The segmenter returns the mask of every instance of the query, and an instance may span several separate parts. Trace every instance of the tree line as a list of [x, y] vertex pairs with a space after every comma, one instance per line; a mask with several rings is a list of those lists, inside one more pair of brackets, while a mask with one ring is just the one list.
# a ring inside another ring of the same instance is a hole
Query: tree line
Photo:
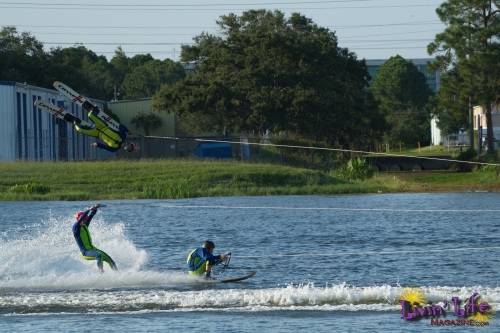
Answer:
[[173, 83], [183, 78], [186, 74], [181, 64], [168, 59], [162, 61], [153, 58], [150, 54], [128, 57], [122, 49], [118, 48], [109, 62], [106, 57], [97, 55], [91, 50], [83, 46], [77, 46], [65, 48], [54, 48], [49, 51], [45, 51], [42, 43], [30, 34], [26, 32], [19, 33], [14, 27], [3, 27], [0, 31], [0, 80], [21, 82], [48, 88], [52, 88], [52, 83], [57, 80], [64, 82], [79, 92], [97, 99], [110, 100], [114, 98], [116, 93], [120, 99], [131, 99], [147, 97], [151, 97], [159, 88], [163, 84]]
[[[194, 46], [183, 46], [180, 62], [169, 60], [159, 61], [148, 54], [129, 57], [119, 47], [110, 61], [83, 46], [44, 50], [42, 43], [28, 33], [18, 33], [15, 28], [7, 27], [0, 32], [0, 79], [22, 82], [50, 88], [53, 81], [60, 80], [89, 96], [106, 100], [112, 99], [117, 88], [120, 100], [154, 96], [154, 109], [177, 113], [182, 129], [189, 134], [207, 134], [226, 135], [243, 133], [261, 135], [267, 132], [285, 133], [288, 138], [345, 147], [370, 147], [385, 140], [407, 141], [411, 145], [428, 140], [428, 130], [420, 131], [428, 121], [427, 117], [412, 116], [412, 111], [421, 110], [425, 102], [412, 100], [407, 100], [397, 105], [383, 102], [398, 95], [383, 83], [387, 80], [382, 67], [380, 84], [376, 77], [373, 84], [377, 89], [368, 90], [370, 78], [364, 60], [360, 60], [353, 52], [339, 46], [335, 33], [317, 25], [310, 19], [294, 13], [288, 19], [281, 11], [250, 10], [239, 16], [233, 14], [221, 17], [218, 23], [222, 31], [220, 37], [204, 33], [196, 37]], [[416, 76], [417, 88], [427, 90], [424, 76], [410, 63], [399, 56], [387, 61], [386, 66], [402, 66], [403, 70], [392, 78], [398, 80], [397, 75]], [[404, 133], [402, 126], [408, 118], [421, 122], [418, 127], [406, 126], [413, 134]], [[195, 70], [186, 76], [182, 62], [194, 62]], [[401, 88], [411, 95], [415, 85]], [[406, 110], [394, 112], [394, 106]], [[392, 115], [406, 113], [405, 118]], [[404, 84], [405, 78], [395, 84]]]

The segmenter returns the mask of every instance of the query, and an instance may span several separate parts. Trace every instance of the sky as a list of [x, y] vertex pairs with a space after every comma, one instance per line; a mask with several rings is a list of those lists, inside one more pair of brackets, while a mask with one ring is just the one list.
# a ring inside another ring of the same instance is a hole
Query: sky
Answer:
[[212, 1], [190, 0], [161, 1], [157, 0], [113, 0], [109, 1], [87, 0], [22, 0], [14, 1], [0, 0], [0, 26], [14, 26], [21, 32], [29, 32], [45, 44], [47, 49], [58, 46], [67, 47], [80, 43], [97, 53], [111, 59], [117, 47], [121, 46], [128, 56], [149, 52], [154, 58], [179, 60], [181, 44], [192, 44], [194, 37], [203, 32], [218, 34], [217, 18], [230, 13], [241, 14], [244, 10], [255, 9], [282, 10], [288, 17], [292, 12], [298, 12], [313, 20], [317, 24], [336, 32], [341, 47], [347, 47], [361, 59], [385, 59], [398, 54], [406, 58], [430, 58], [425, 48], [444, 27], [436, 13], [436, 8], [444, 1], [440, 0], [256, 0], [216, 0]]

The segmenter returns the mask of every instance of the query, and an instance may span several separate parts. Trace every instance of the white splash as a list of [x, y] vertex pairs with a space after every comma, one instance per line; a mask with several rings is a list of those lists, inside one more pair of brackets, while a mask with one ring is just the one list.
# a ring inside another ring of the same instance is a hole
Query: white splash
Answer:
[[139, 249], [126, 237], [124, 223], [109, 224], [99, 217], [94, 218], [90, 228], [94, 245], [109, 254], [118, 265], [119, 271], [114, 273], [105, 263], [105, 274], [100, 274], [97, 269], [95, 261], [84, 260], [81, 256], [71, 230], [73, 221], [68, 219], [58, 219], [51, 217], [46, 221], [29, 227], [29, 235], [23, 238], [10, 240], [5, 233], [0, 240], [0, 291], [11, 290], [38, 290], [99, 289], [129, 287], [163, 286], [178, 282], [186, 281], [185, 275], [179, 272], [167, 273], [140, 270], [148, 260], [146, 251]]

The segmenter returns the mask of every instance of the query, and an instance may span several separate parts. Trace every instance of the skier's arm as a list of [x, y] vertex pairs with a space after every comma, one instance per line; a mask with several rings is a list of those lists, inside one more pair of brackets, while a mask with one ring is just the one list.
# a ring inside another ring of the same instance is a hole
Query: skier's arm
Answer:
[[210, 254], [206, 256], [207, 261], [212, 265], [216, 265], [222, 262], [223, 259], [221, 255], [212, 255]]
[[95, 206], [85, 211], [78, 221], [78, 223], [82, 222], [83, 219], [83, 223], [87, 226], [89, 225], [92, 219], [95, 215], [98, 207]]

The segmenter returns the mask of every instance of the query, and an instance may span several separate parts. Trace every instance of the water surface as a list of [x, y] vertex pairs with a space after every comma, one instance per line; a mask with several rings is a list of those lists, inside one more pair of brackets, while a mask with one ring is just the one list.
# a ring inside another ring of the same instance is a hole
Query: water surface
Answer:
[[[464, 299], [477, 292], [496, 308], [500, 308], [500, 289], [498, 285], [500, 244], [500, 193], [460, 193], [456, 194], [403, 194], [205, 198], [178, 200], [109, 201], [92, 222], [90, 229], [95, 244], [113, 257], [120, 268], [119, 272], [98, 273], [94, 263], [81, 259], [71, 231], [75, 211], [90, 206], [90, 202], [0, 202], [0, 331], [76, 331], [103, 329], [110, 331], [250, 331], [280, 332], [301, 330], [321, 332], [344, 331], [409, 331], [422, 332], [445, 328], [431, 327], [429, 319], [409, 323], [400, 318], [398, 301], [404, 286], [420, 286], [428, 299], [435, 303], [458, 296]], [[207, 238], [216, 242], [216, 252], [232, 251], [231, 267], [223, 275], [232, 276], [256, 269], [257, 275], [243, 283], [207, 284], [192, 280], [184, 274], [186, 253]], [[482, 331], [498, 331], [498, 321], [494, 319]], [[448, 330], [467, 331], [471, 328], [454, 328]]]

